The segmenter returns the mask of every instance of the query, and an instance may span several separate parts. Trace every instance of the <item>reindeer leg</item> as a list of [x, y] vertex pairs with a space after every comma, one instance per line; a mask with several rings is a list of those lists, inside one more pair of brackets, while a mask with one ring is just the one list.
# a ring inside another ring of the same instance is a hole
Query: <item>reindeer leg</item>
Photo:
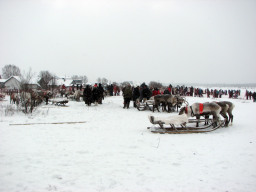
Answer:
[[[198, 114], [196, 117], [197, 120], [200, 120], [200, 116]], [[196, 122], [196, 127], [199, 127], [199, 121]]]
[[233, 114], [231, 113], [229, 113], [229, 121], [228, 122], [232, 121], [231, 122], [231, 126], [233, 122]]
[[228, 117], [226, 113], [222, 113], [220, 114], [224, 117], [225, 121], [225, 126], [228, 127], [229, 121]]
[[205, 125], [208, 125], [209, 123], [209, 115], [205, 115]]
[[213, 127], [216, 127], [218, 124], [219, 118], [216, 113], [211, 114], [213, 115]]

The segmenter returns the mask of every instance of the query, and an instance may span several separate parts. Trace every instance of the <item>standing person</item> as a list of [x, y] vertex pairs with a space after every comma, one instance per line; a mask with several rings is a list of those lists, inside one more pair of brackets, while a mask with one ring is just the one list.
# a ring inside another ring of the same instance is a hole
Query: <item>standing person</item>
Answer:
[[252, 94], [253, 102], [256, 102], [256, 92], [253, 92]]
[[86, 86], [83, 92], [83, 97], [86, 105], [87, 104], [89, 107], [91, 105], [92, 99], [92, 90], [90, 86], [91, 85], [86, 85]]
[[135, 86], [137, 87], [134, 87], [133, 92], [133, 106], [136, 107], [137, 107], [136, 102], [136, 101], [140, 96], [139, 86]]
[[102, 100], [104, 100], [104, 88], [103, 88], [101, 83], [99, 83], [98, 92], [99, 90], [99, 104], [102, 104]]
[[210, 98], [210, 91], [207, 87], [206, 94], [207, 92], [207, 98]]
[[108, 89], [110, 96], [113, 96], [113, 84], [111, 84], [108, 88]]
[[117, 96], [117, 86], [115, 84], [113, 88], [114, 94], [114, 96]]
[[160, 94], [160, 90], [159, 92], [158, 88], [154, 88], [153, 93], [152, 91], [152, 96], [154, 96]]
[[61, 91], [61, 93], [62, 98], [64, 94], [65, 95], [66, 90], [66, 86], [63, 84], [61, 87], [60, 93]]
[[163, 93], [164, 94], [171, 94], [171, 91], [170, 93], [169, 88], [166, 88]]
[[94, 85], [93, 89], [92, 90], [92, 102], [96, 104], [94, 105], [98, 105], [99, 101], [99, 91], [98, 87]]
[[249, 93], [249, 98], [251, 101], [252, 94], [251, 90]]
[[123, 90], [124, 105], [125, 106], [122, 108], [127, 108], [128, 110], [130, 103], [130, 102], [132, 98], [132, 89], [130, 84], [126, 86]]
[[172, 85], [170, 84], [168, 88], [167, 88], [169, 92], [169, 94], [172, 94]]
[[193, 86], [191, 87], [190, 88], [190, 96], [193, 96], [194, 90]]
[[248, 90], [246, 90], [245, 97], [246, 95], [246, 100], [248, 100], [249, 94]]
[[146, 100], [150, 100], [149, 99], [152, 95], [152, 93], [146, 84], [145, 83], [142, 87], [142, 94], [143, 102], [145, 102]]

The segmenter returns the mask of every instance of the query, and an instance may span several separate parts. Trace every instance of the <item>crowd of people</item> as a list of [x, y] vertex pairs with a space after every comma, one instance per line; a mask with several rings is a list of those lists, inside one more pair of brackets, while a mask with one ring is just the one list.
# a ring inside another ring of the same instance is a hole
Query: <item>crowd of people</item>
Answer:
[[[111, 84], [104, 87], [100, 82], [99, 84], [95, 83], [93, 86], [88, 84], [84, 86], [80, 85], [73, 86], [66, 88], [63, 84], [60, 88], [60, 93], [62, 96], [68, 92], [74, 92], [78, 90], [82, 93], [83, 100], [89, 107], [93, 103], [102, 104], [102, 99], [103, 101], [105, 95], [114, 96], [118, 96], [122, 93], [124, 101], [124, 105], [123, 108], [130, 108], [130, 102], [133, 101], [133, 106], [136, 107], [136, 100], [139, 100], [139, 102], [144, 102], [149, 99], [153, 96], [160, 94], [170, 94], [175, 95], [186, 96], [203, 97], [204, 95], [209, 98], [211, 97], [216, 98], [221, 98], [224, 94], [230, 98], [237, 98], [241, 95], [241, 91], [239, 90], [209, 89], [195, 88], [192, 86], [189, 87], [185, 86], [174, 86], [170, 85], [166, 87], [150, 87], [144, 83], [137, 85], [133, 86], [129, 84], [124, 86], [120, 86], [115, 84]], [[248, 100], [252, 100], [256, 103], [256, 92], [246, 90], [244, 98]], [[10, 94], [18, 90], [12, 90], [14, 91], [9, 90], [6, 94]]]
[[[133, 102], [134, 107], [136, 107], [136, 101], [138, 98], [140, 102], [147, 100], [151, 97], [160, 94], [171, 94], [175, 95], [186, 96], [203, 97], [203, 93], [204, 94], [209, 98], [211, 97], [216, 98], [222, 98], [223, 95], [228, 95], [229, 98], [234, 98], [234, 99], [238, 98], [241, 94], [241, 90], [236, 90], [210, 89], [206, 89], [190, 87], [180, 86], [173, 87], [171, 84], [167, 87], [158, 88], [150, 87], [144, 83], [139, 86], [137, 86], [131, 87], [131, 85], [127, 85], [122, 89], [124, 101], [124, 107], [122, 108], [129, 108], [130, 104], [130, 101], [134, 101]], [[251, 93], [253, 92], [246, 91], [246, 99], [253, 99], [254, 102], [256, 102], [256, 92]]]
[[[104, 95], [115, 96], [119, 96], [122, 90], [123, 100], [124, 98], [124, 104], [123, 108], [130, 108], [130, 102], [133, 101], [133, 106], [136, 107], [136, 100], [140, 100], [138, 101], [143, 102], [153, 96], [160, 94], [170, 94], [175, 95], [186, 96], [203, 97], [205, 94], [209, 99], [210, 97], [217, 98], [222, 98], [223, 95], [228, 95], [229, 98], [238, 98], [241, 94], [241, 90], [236, 90], [210, 89], [194, 88], [193, 86], [189, 87], [185, 86], [174, 86], [170, 85], [166, 87], [156, 88], [158, 87], [150, 87], [144, 83], [140, 85], [132, 86], [128, 84], [124, 87], [113, 84], [108, 85], [103, 87], [99, 82], [99, 84], [95, 83], [94, 85], [86, 85], [84, 89], [82, 86], [76, 86], [77, 90], [83, 91], [83, 99], [86, 105], [90, 105], [94, 103], [102, 104], [102, 100], [104, 99]], [[246, 91], [246, 99], [253, 99], [254, 103], [256, 100], [256, 92]], [[72, 87], [73, 92], [74, 91], [74, 87]]]
[[86, 86], [83, 91], [83, 99], [86, 105], [90, 106], [92, 102], [93, 103], [102, 104], [102, 100], [104, 99], [104, 89], [100, 83], [99, 84], [99, 85], [95, 83], [94, 86], [86, 85]]

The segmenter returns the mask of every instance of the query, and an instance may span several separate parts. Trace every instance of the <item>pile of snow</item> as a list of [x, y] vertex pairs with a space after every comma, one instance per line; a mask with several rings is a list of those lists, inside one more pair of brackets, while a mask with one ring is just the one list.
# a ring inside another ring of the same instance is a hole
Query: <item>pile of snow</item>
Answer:
[[[233, 125], [227, 128], [221, 128], [213, 132], [197, 134], [153, 134], [146, 128], [153, 125], [149, 122], [148, 117], [153, 112], [147, 111], [139, 111], [135, 108], [123, 109], [123, 100], [121, 96], [105, 98], [102, 105], [88, 107], [82, 102], [69, 101], [66, 107], [51, 105], [43, 105], [36, 109], [32, 115], [26, 115], [21, 112], [16, 112], [6, 115], [6, 107], [9, 101], [1, 101], [0, 121], [0, 191], [6, 192], [13, 191], [36, 191], [41, 192], [48, 191], [77, 192], [116, 191], [120, 192], [149, 191], [182, 191], [186, 192], [197, 191], [213, 191], [252, 192], [256, 191], [256, 136], [255, 119], [256, 103], [242, 99], [233, 99], [223, 98], [217, 100], [229, 100], [235, 104]], [[215, 99], [187, 97], [188, 103], [211, 101]], [[165, 117], [172, 115], [177, 115], [177, 113], [169, 114], [157, 111], [154, 115]]]

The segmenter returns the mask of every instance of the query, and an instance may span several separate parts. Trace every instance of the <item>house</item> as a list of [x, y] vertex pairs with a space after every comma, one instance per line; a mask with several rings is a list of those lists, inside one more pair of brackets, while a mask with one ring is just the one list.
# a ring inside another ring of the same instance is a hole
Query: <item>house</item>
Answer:
[[0, 79], [0, 89], [4, 88], [5, 87], [5, 83], [7, 79]]
[[[8, 90], [17, 90], [21, 89], [21, 78], [18, 76], [12, 76], [6, 80], [4, 84], [4, 87]], [[37, 82], [36, 80], [32, 80], [31, 83], [25, 84], [24, 85], [26, 88], [31, 89], [40, 89], [41, 87]]]
[[19, 90], [20, 88], [21, 80], [19, 76], [12, 76], [10, 77], [5, 81], [4, 86], [7, 90], [16, 90], [14, 89]]
[[77, 86], [78, 84], [79, 86], [82, 85], [82, 80], [73, 80], [71, 83], [71, 85]]

